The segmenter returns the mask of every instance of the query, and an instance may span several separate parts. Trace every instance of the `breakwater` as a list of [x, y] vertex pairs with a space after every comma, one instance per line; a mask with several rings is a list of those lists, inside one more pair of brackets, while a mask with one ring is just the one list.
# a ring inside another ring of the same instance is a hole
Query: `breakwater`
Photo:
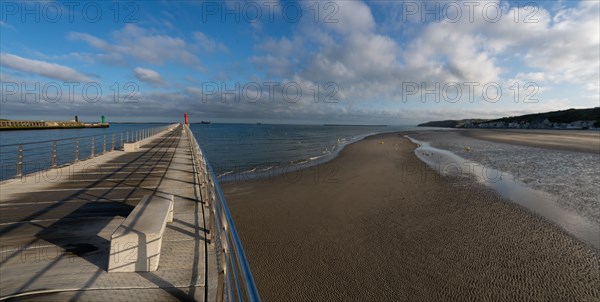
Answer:
[[0, 121], [0, 130], [29, 130], [52, 129], [61, 129], [84, 128], [107, 128], [110, 126], [109, 123], [87, 123], [76, 121], [28, 121]]

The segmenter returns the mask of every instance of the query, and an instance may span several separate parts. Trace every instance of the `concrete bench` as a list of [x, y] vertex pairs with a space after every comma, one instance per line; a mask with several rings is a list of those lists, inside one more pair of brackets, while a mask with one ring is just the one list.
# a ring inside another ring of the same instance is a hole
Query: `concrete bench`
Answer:
[[158, 267], [162, 242], [162, 237], [166, 227], [166, 222], [173, 222], [173, 195], [155, 196], [157, 195], [145, 195], [134, 209], [115, 231], [111, 236], [110, 250], [108, 272], [141, 272], [156, 271]]

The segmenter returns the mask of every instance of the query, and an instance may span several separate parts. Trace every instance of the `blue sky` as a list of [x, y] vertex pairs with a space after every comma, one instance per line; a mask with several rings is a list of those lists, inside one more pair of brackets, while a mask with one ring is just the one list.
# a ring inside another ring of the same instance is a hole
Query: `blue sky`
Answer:
[[237, 2], [191, 1], [100, 2], [92, 1], [2, 1], [0, 21], [0, 71], [2, 94], [0, 117], [6, 119], [70, 119], [74, 114], [91, 121], [104, 114], [111, 121], [177, 121], [187, 111], [194, 121], [299, 123], [410, 124], [437, 119], [480, 117], [491, 118], [534, 112], [599, 106], [600, 28], [598, 1], [542, 1], [526, 7], [532, 1], [426, 1], [353, 1], [295, 2], [270, 0]]

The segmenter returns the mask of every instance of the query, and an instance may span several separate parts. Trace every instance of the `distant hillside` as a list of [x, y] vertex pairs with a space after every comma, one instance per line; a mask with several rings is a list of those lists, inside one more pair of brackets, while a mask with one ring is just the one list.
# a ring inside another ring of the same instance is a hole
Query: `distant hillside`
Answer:
[[552, 128], [557, 129], [577, 129], [600, 128], [600, 107], [584, 109], [571, 109], [542, 113], [530, 114], [518, 116], [505, 117], [497, 119], [488, 120], [478, 119], [451, 120], [435, 121], [419, 124], [420, 127], [436, 127], [459, 128], [508, 128], [537, 129], [541, 128], [546, 129]]
[[432, 121], [424, 123], [417, 125], [420, 127], [434, 127], [455, 128], [461, 128], [465, 126], [466, 124], [471, 123], [476, 123], [488, 121], [489, 120], [481, 119], [464, 119], [462, 120], [450, 120], [436, 121]]
[[526, 121], [530, 122], [537, 121], [542, 121], [546, 119], [553, 123], [570, 123], [576, 121], [588, 120], [592, 120], [596, 121], [600, 120], [600, 106], [595, 108], [581, 109], [569, 109], [560, 111], [556, 111], [543, 113], [531, 114], [519, 116], [511, 117], [505, 117], [498, 119], [488, 121], [491, 122], [515, 122]]

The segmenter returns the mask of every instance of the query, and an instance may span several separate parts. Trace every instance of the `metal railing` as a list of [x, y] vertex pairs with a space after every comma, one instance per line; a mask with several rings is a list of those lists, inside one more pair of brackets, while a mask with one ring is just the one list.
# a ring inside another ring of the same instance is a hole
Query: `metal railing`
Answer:
[[12, 178], [19, 178], [31, 173], [42, 171], [46, 169], [59, 167], [85, 160], [90, 159], [114, 150], [122, 150], [125, 143], [133, 143], [150, 137], [172, 126], [171, 124], [166, 126], [127, 130], [116, 132], [85, 136], [34, 142], [0, 145], [0, 162], [1, 170], [0, 181]]
[[197, 141], [187, 124], [183, 126], [187, 134], [194, 161], [203, 202], [210, 212], [209, 227], [211, 242], [217, 251], [217, 264], [219, 268], [219, 282], [217, 292], [217, 300], [232, 301], [260, 301], [260, 297], [253, 278], [248, 261], [237, 232], [225, 198], [212, 168], [208, 163]]

